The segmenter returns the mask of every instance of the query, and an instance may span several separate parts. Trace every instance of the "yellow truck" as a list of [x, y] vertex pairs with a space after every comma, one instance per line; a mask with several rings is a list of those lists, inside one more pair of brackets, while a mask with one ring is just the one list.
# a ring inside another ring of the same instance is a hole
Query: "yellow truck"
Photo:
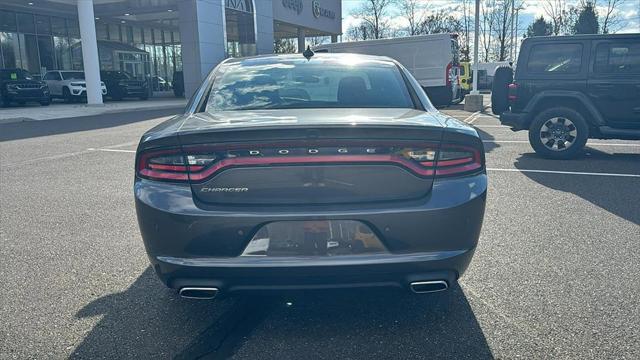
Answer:
[[459, 68], [459, 72], [460, 86], [464, 94], [469, 93], [472, 89], [472, 77], [471, 62], [461, 62]]

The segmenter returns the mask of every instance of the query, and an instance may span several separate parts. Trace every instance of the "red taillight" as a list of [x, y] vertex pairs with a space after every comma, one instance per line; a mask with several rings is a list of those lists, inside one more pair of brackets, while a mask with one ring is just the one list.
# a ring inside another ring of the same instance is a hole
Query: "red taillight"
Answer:
[[453, 65], [450, 61], [447, 65], [445, 75], [446, 82], [446, 86], [451, 86], [451, 70]]
[[438, 153], [438, 159], [436, 162], [435, 176], [448, 176], [461, 175], [476, 172], [482, 168], [482, 158], [479, 150], [472, 148], [453, 145], [443, 145]]
[[450, 145], [439, 147], [434, 144], [419, 144], [403, 142], [384, 141], [374, 144], [357, 141], [349, 145], [339, 144], [330, 141], [314, 144], [293, 142], [288, 144], [231, 144], [224, 146], [200, 146], [186, 147], [183, 153], [177, 149], [143, 152], [138, 156], [137, 172], [140, 177], [155, 180], [179, 182], [189, 181], [200, 182], [205, 181], [226, 169], [234, 167], [282, 165], [325, 164], [361, 164], [366, 163], [391, 164], [402, 167], [419, 176], [449, 176], [473, 172], [483, 168], [480, 153], [477, 149]]
[[517, 99], [517, 91], [518, 87], [516, 83], [510, 83], [508, 86], [508, 100], [512, 102], [515, 102]]
[[179, 181], [189, 181], [189, 171], [200, 171], [207, 165], [214, 160], [207, 156], [203, 157], [198, 155], [193, 155], [186, 157], [177, 149], [153, 151], [142, 153], [139, 157], [137, 167], [138, 175], [144, 178], [156, 180]]

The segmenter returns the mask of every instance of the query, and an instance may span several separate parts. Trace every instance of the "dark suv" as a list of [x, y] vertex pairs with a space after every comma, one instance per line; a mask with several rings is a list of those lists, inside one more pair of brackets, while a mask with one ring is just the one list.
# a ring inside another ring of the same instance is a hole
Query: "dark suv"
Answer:
[[494, 81], [493, 111], [500, 114], [500, 121], [515, 131], [529, 129], [529, 142], [538, 154], [552, 159], [567, 159], [579, 154], [589, 138], [610, 139], [640, 139], [640, 34], [621, 34], [617, 35], [588, 35], [527, 38], [523, 41], [513, 81], [509, 77], [510, 68], [499, 68]]
[[124, 98], [138, 98], [142, 100], [148, 99], [149, 95], [149, 90], [147, 82], [142, 80], [138, 80], [130, 74], [124, 71], [101, 71], [100, 74], [101, 80], [105, 83], [107, 90], [107, 96], [111, 97], [114, 100], [121, 100]]
[[13, 68], [15, 69], [0, 69], [0, 105], [4, 106], [8, 106], [13, 102], [17, 103], [21, 105], [27, 102], [37, 102], [44, 106], [50, 105], [50, 96], [49, 89], [46, 83], [42, 81], [33, 79], [28, 71], [21, 69]]

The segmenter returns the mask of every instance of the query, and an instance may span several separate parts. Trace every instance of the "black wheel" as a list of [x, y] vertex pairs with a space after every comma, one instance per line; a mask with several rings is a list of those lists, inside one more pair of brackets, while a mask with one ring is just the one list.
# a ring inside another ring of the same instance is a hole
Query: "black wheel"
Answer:
[[513, 69], [507, 66], [497, 67], [494, 75], [492, 87], [491, 100], [492, 112], [497, 115], [498, 115], [507, 110], [509, 106], [508, 97], [508, 86], [513, 80]]
[[563, 107], [556, 107], [543, 111], [537, 115], [530, 126], [529, 133], [529, 141], [534, 150], [541, 156], [552, 159], [569, 159], [578, 155], [582, 150], [587, 142], [589, 130], [587, 123], [582, 115], [578, 112], [572, 109]]
[[64, 87], [66, 88], [63, 88], [63, 98], [66, 103], [70, 103], [73, 102], [73, 98], [68, 88]]

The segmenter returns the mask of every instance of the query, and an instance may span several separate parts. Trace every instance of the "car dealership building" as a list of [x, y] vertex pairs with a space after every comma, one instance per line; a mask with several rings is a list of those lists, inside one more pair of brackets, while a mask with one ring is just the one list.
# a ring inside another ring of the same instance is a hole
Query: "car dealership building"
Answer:
[[185, 94], [188, 98], [212, 68], [225, 58], [273, 53], [282, 41], [292, 41], [300, 52], [308, 37], [323, 37], [334, 42], [341, 33], [341, 0], [3, 0], [0, 4], [0, 68], [23, 68], [37, 76], [48, 70], [84, 70], [89, 104], [101, 104], [99, 70], [125, 70], [136, 78], [155, 82], [172, 80], [175, 72], [183, 71]]

